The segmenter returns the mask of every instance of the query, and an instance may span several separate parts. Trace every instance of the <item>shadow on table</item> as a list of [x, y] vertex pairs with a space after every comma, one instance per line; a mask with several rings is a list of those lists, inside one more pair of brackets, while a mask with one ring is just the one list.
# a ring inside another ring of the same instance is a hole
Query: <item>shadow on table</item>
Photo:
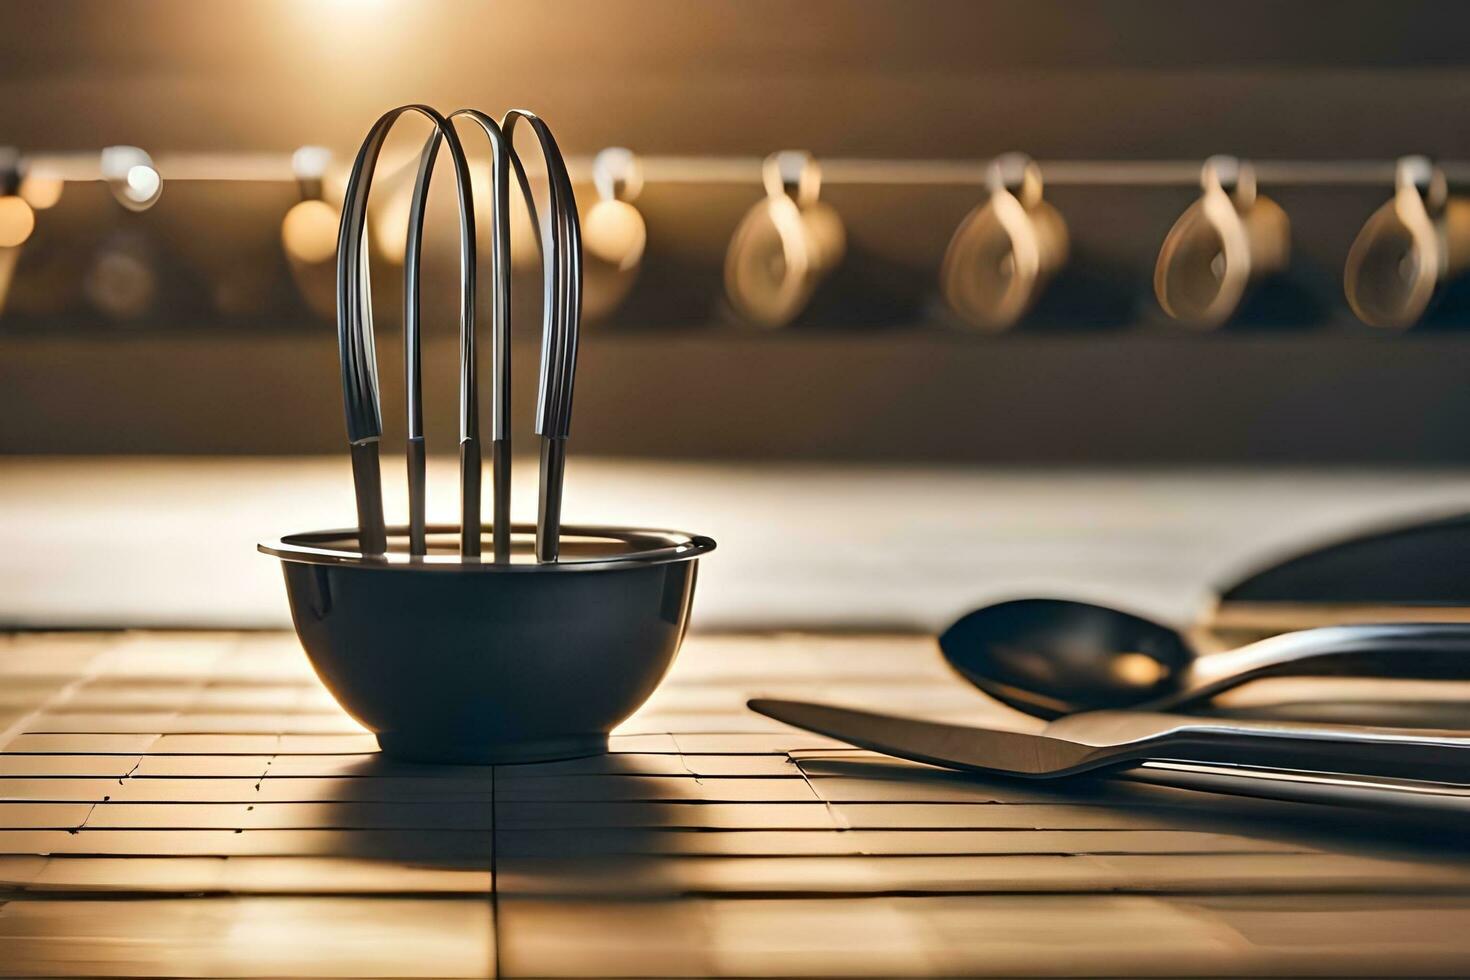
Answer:
[[[786, 973], [795, 947], [857, 962], [878, 940], [861, 931], [897, 922], [894, 901], [1014, 895], [1261, 893], [1465, 888], [1456, 868], [1470, 858], [1470, 844], [1455, 822], [1090, 779], [1054, 784], [979, 778], [846, 749], [695, 756], [650, 752], [517, 767], [409, 766], [367, 756], [345, 768], [321, 817], [342, 831], [336, 845], [352, 855], [388, 865], [493, 872], [498, 964], [507, 975], [698, 975], [754, 966]], [[915, 923], [956, 905], [904, 905]], [[776, 922], [806, 923], [798, 938], [769, 932]]]
[[[861, 816], [873, 820], [875, 806], [907, 801], [910, 809], [927, 805], [936, 808], [916, 815], [915, 822], [933, 825], [944, 808], [967, 802], [999, 805], [989, 829], [1010, 831], [1027, 830], [1060, 835], [1115, 831], [1228, 835], [1239, 838], [1368, 857], [1387, 857], [1436, 863], [1470, 858], [1470, 836], [1462, 832], [1470, 801], [1457, 811], [1406, 810], [1400, 807], [1341, 806], [1267, 799], [1094, 776], [1043, 782], [947, 771], [864, 753], [847, 757], [834, 754], [805, 756], [801, 766], [817, 787], [828, 779], [843, 785], [843, 799], [836, 805], [857, 810], [867, 805]], [[985, 825], [984, 815], [974, 816], [975, 830]], [[961, 829], [957, 821], [942, 821], [952, 829]], [[1115, 850], [1128, 850], [1121, 836]]]
[[[703, 781], [688, 770], [678, 754], [608, 755], [559, 762], [509, 766], [426, 765], [395, 762], [380, 755], [364, 756], [340, 768], [331, 779], [311, 781], [328, 788], [331, 796], [315, 803], [314, 821], [322, 828], [341, 833], [332, 846], [353, 857], [455, 868], [494, 868], [502, 857], [524, 864], [576, 861], [579, 878], [600, 859], [615, 861], [627, 873], [634, 858], [665, 853], [669, 830], [714, 830], [700, 811], [710, 800]], [[747, 830], [760, 827], [762, 803], [751, 803]]]

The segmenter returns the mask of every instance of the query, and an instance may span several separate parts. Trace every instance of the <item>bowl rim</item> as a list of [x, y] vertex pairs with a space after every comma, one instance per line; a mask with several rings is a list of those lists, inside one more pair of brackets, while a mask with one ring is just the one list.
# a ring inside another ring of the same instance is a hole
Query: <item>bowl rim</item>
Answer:
[[[298, 532], [256, 545], [259, 552], [278, 558], [283, 562], [380, 569], [450, 572], [480, 572], [504, 574], [545, 574], [630, 569], [693, 560], [716, 549], [716, 541], [706, 536], [676, 530], [569, 524], [561, 526], [562, 535], [620, 540], [636, 549], [626, 553], [580, 559], [574, 558], [545, 563], [527, 562], [495, 563], [492, 557], [433, 554], [414, 557], [402, 551], [376, 555], [322, 546], [358, 537], [356, 527]], [[459, 524], [427, 524], [427, 534], [459, 534]], [[387, 528], [389, 538], [408, 538], [408, 525], [392, 525]], [[513, 524], [512, 536], [534, 535], [535, 524]], [[481, 525], [482, 535], [491, 532], [491, 524]]]

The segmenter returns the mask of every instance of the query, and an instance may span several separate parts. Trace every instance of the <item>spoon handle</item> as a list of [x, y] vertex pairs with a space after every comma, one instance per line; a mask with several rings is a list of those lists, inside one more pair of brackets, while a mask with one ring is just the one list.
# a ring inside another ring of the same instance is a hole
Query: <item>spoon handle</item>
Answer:
[[1178, 691], [1141, 707], [1147, 710], [1162, 710], [1202, 700], [1251, 680], [1269, 676], [1297, 676], [1330, 677], [1353, 676], [1416, 680], [1470, 679], [1470, 623], [1427, 623], [1423, 624], [1387, 624], [1326, 627], [1279, 635], [1230, 651], [1201, 656], [1187, 670]]

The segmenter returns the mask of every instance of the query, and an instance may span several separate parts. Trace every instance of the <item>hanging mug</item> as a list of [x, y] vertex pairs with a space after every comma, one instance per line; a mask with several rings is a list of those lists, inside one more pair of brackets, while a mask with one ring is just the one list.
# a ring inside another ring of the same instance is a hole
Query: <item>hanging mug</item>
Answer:
[[10, 148], [0, 148], [0, 312], [2, 312], [22, 246], [30, 238], [35, 226], [34, 208], [24, 195], [23, 167], [18, 153]]
[[100, 174], [117, 202], [130, 211], [139, 212], [148, 210], [159, 200], [163, 188], [161, 176], [150, 155], [138, 147], [122, 145], [103, 147], [99, 160]]
[[1205, 162], [1201, 175], [1202, 196], [1184, 212], [1166, 236], [1155, 267], [1154, 286], [1159, 305], [1172, 318], [1191, 327], [1210, 329], [1223, 324], [1235, 313], [1252, 285], [1287, 268], [1290, 252], [1290, 222], [1285, 212], [1272, 200], [1258, 193], [1253, 165], [1229, 156], [1214, 156]]
[[600, 319], [612, 312], [627, 296], [637, 277], [647, 238], [645, 221], [633, 203], [639, 195], [643, 182], [641, 163], [632, 151], [621, 147], [610, 147], [599, 152], [593, 162], [593, 180], [598, 199], [583, 215], [581, 223], [584, 254], [584, 282], [583, 309], [584, 321]]
[[740, 318], [757, 327], [778, 328], [790, 323], [805, 307], [818, 283], [842, 261], [846, 242], [844, 226], [835, 209], [819, 200], [821, 177], [819, 164], [806, 151], [782, 151], [767, 158], [762, 169], [766, 197], [747, 213], [733, 235], [725, 262], [725, 282], [728, 299]]
[[333, 317], [336, 306], [336, 287], [335, 264], [341, 209], [327, 202], [324, 184], [331, 157], [330, 151], [321, 147], [305, 146], [297, 149], [292, 155], [292, 170], [297, 182], [300, 199], [284, 215], [281, 227], [281, 241], [293, 281], [300, 295], [314, 313], [324, 318]]
[[1053, 275], [1066, 263], [1069, 247], [1068, 230], [1059, 212], [1044, 200], [1041, 168], [1028, 156], [1016, 153], [997, 157], [987, 169], [988, 201], [971, 211], [958, 227], [946, 251], [941, 268], [940, 283], [942, 295], [964, 322], [979, 331], [1000, 332], [1012, 326], [1029, 310]]
[[1409, 328], [1423, 317], [1442, 285], [1470, 266], [1470, 202], [1450, 198], [1443, 172], [1424, 156], [1401, 157], [1396, 166], [1395, 195], [1369, 218], [1350, 248], [1344, 271], [1344, 287], [1348, 303], [1359, 320], [1374, 327]]

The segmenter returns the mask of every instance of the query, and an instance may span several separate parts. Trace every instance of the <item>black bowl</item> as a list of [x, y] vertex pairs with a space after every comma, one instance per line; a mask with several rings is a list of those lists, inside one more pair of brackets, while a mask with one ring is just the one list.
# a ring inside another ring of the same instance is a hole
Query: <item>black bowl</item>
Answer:
[[316, 672], [345, 710], [374, 734], [386, 755], [416, 761], [490, 763], [544, 761], [605, 752], [608, 732], [634, 712], [654, 690], [673, 660], [688, 625], [699, 557], [716, 547], [710, 538], [668, 531], [566, 526], [562, 532], [561, 561], [538, 565], [531, 556], [532, 527], [515, 527], [513, 561], [505, 564], [457, 555], [458, 527], [433, 526], [428, 556], [406, 555], [407, 528], [390, 528], [390, 554], [370, 557], [358, 553], [355, 529], [294, 534], [259, 549], [281, 559], [295, 628]]

